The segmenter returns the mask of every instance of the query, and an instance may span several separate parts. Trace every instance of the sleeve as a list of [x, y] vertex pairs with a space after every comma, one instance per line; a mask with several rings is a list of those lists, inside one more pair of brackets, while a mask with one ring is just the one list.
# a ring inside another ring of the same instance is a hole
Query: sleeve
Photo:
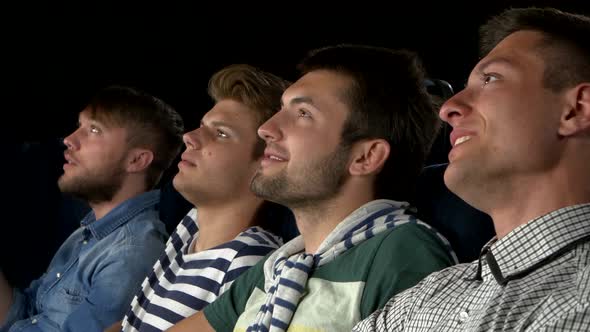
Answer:
[[154, 263], [163, 249], [164, 241], [149, 241], [143, 246], [128, 245], [117, 248], [117, 255], [110, 255], [114, 258], [102, 266], [100, 270], [93, 276], [92, 287], [89, 294], [77, 309], [70, 314], [64, 323], [62, 331], [101, 331], [105, 328], [122, 319], [129, 306], [133, 297], [140, 288], [141, 283], [150, 271]]
[[403, 291], [403, 292], [395, 296], [386, 303], [384, 307], [373, 312], [371, 315], [354, 326], [353, 332], [381, 332], [404, 331], [404, 324], [409, 311], [407, 307], [411, 306], [412, 300], [417, 289], [416, 287]]
[[[162, 249], [161, 245], [151, 243], [143, 247], [129, 245], [115, 248], [118, 253], [109, 255], [112, 259], [102, 263], [97, 271], [92, 277], [92, 286], [87, 297], [81, 303], [66, 319], [62, 327], [45, 315], [38, 315], [29, 322], [20, 322], [19, 331], [31, 332], [36, 331], [42, 332], [75, 331], [102, 331], [117, 321], [122, 319], [130, 303], [133, 296], [139, 288], [141, 281], [145, 278], [157, 256]], [[34, 303], [23, 295], [21, 299], [17, 299], [18, 303]], [[20, 319], [30, 317], [30, 313], [25, 312], [25, 316]], [[20, 308], [24, 306], [19, 304]]]
[[361, 304], [361, 320], [376, 310], [383, 307], [388, 300], [396, 294], [417, 284], [427, 276], [434, 272], [441, 270], [454, 264], [447, 249], [432, 231], [422, 226], [415, 224], [407, 224], [395, 229], [384, 239], [376, 253], [367, 277], [366, 286]]
[[203, 312], [210, 325], [217, 331], [232, 331], [240, 315], [244, 312], [248, 299], [256, 287], [263, 287], [264, 281], [264, 276], [263, 267], [266, 260], [264, 259], [244, 273], [234, 281], [229, 289], [212, 303], [204, 308]]

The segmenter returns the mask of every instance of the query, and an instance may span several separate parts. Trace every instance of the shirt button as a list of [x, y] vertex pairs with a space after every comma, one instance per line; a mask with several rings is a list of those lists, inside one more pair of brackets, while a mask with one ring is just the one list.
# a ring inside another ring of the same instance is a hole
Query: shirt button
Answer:
[[467, 321], [467, 320], [469, 317], [469, 315], [467, 311], [461, 311], [459, 314], [459, 322], [463, 323], [463, 322]]
[[88, 242], [89, 241], [85, 240], [84, 239], [83, 244], [87, 244]]
[[36, 324], [37, 323], [37, 319], [35, 318], [33, 318], [31, 322], [32, 324]]
[[56, 273], [56, 277], [59, 278], [61, 277], [61, 273], [57, 272], [59, 273]]

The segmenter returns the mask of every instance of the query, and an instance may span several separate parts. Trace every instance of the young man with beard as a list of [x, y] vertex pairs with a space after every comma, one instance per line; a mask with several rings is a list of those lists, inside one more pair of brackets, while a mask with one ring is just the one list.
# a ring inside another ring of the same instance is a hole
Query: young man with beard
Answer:
[[590, 331], [590, 173], [588, 168], [590, 159], [590, 37], [590, 17], [567, 13], [553, 9], [520, 8], [508, 10], [492, 19], [482, 27], [482, 58], [472, 71], [465, 89], [447, 101], [440, 110], [440, 117], [453, 127], [451, 138], [452, 148], [444, 179], [449, 188], [468, 203], [491, 215], [497, 236], [484, 246], [479, 259], [471, 263], [458, 265], [433, 274], [416, 286], [390, 300], [384, 308], [357, 325], [354, 331]]
[[423, 86], [424, 77], [416, 56], [410, 52], [355, 45], [342, 45], [315, 50], [301, 65], [303, 76], [285, 91], [282, 98], [282, 109], [257, 130], [267, 145], [261, 165], [251, 184], [252, 189], [259, 196], [285, 205], [292, 209], [301, 235], [280, 248], [235, 281], [229, 291], [199, 313], [178, 324], [169, 331], [270, 331], [302, 330], [325, 331], [345, 331], [385, 303], [390, 296], [415, 284], [428, 274], [453, 264], [454, 260], [447, 242], [437, 233], [411, 215], [408, 201], [418, 174], [439, 126], [437, 114]]
[[166, 237], [165, 226], [159, 219], [156, 206], [159, 201], [159, 191], [153, 189], [179, 152], [182, 142], [183, 122], [178, 113], [162, 101], [145, 93], [126, 87], [110, 87], [98, 92], [79, 116], [79, 127], [63, 140], [66, 146], [64, 172], [58, 181], [60, 190], [85, 200], [93, 210], [81, 221], [81, 227], [68, 238], [56, 253], [45, 274], [32, 282], [26, 290], [11, 289], [1, 278], [0, 315], [1, 331], [101, 331], [122, 316], [138, 287], [163, 248]]
[[[260, 227], [279, 220], [266, 220], [269, 216], [266, 212], [272, 205], [257, 196], [250, 190], [250, 183], [257, 169], [264, 152], [265, 142], [257, 136], [257, 128], [280, 108], [280, 98], [288, 83], [277, 76], [248, 65], [231, 65], [215, 73], [210, 79], [208, 93], [216, 104], [203, 117], [199, 127], [184, 135], [185, 150], [176, 175], [173, 180], [174, 187], [195, 206], [182, 221], [170, 238], [164, 253], [153, 267], [153, 271], [143, 282], [142, 289], [134, 299], [122, 325], [123, 331], [164, 331], [182, 319], [201, 310], [229, 288], [236, 278], [282, 244], [282, 240]], [[121, 331], [121, 324], [115, 324], [108, 331]]]

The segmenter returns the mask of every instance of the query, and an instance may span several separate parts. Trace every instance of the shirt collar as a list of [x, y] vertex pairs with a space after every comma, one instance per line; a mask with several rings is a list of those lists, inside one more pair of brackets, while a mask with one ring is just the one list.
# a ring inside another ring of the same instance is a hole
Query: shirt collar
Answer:
[[486, 263], [481, 271], [484, 279], [492, 274], [499, 283], [504, 284], [514, 276], [523, 275], [536, 269], [543, 262], [557, 255], [579, 241], [584, 241], [590, 234], [590, 204], [580, 204], [559, 209], [534, 219], [523, 225], [519, 226], [500, 240], [492, 239], [482, 250], [479, 264], [484, 263], [480, 260], [485, 259]]
[[87, 228], [93, 236], [99, 240], [105, 237], [122, 225], [126, 223], [141, 212], [159, 203], [160, 199], [160, 190], [153, 190], [140, 194], [121, 203], [100, 219], [96, 220], [94, 212], [90, 211], [81, 221], [81, 225]]

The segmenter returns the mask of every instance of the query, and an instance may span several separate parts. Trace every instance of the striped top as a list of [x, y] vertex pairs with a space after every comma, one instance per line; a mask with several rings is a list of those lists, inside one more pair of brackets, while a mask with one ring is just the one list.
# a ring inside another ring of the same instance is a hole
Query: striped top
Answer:
[[208, 250], [196, 253], [192, 252], [195, 242], [198, 237], [197, 210], [193, 208], [183, 219], [167, 242], [165, 252], [155, 264], [152, 273], [142, 282], [142, 289], [133, 300], [122, 324], [123, 331], [164, 331], [181, 320], [201, 310], [229, 288], [237, 277], [283, 243], [281, 239], [259, 227], [252, 227], [239, 234], [235, 239]]

